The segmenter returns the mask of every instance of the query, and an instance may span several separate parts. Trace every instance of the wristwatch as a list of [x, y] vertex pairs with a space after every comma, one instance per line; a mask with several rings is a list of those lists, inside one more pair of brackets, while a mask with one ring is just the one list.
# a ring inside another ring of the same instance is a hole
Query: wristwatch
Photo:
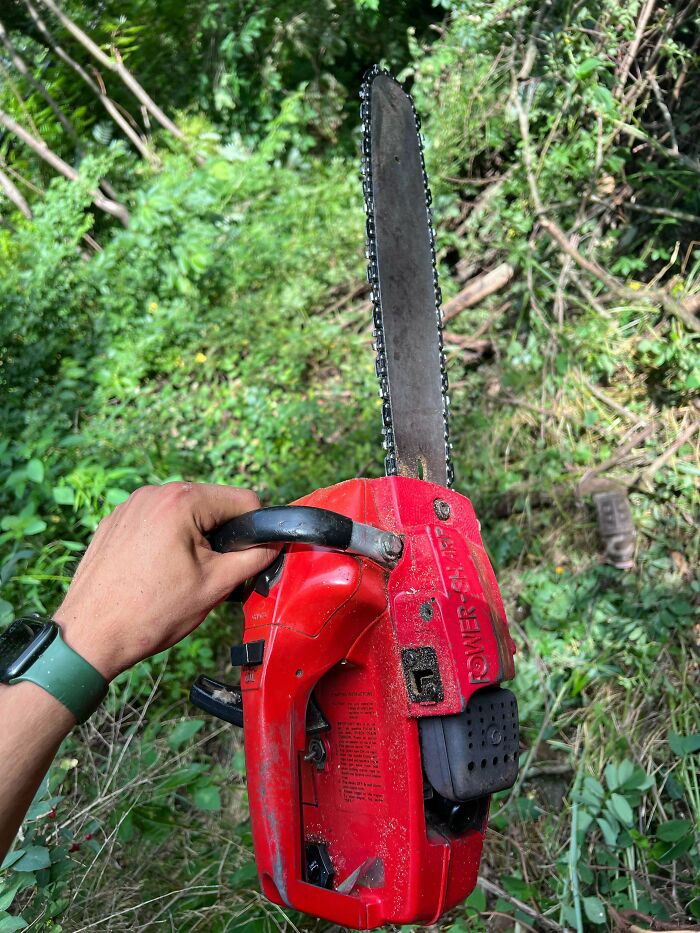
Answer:
[[42, 688], [62, 703], [74, 716], [78, 724], [85, 722], [98, 706], [107, 693], [108, 683], [96, 669], [63, 641], [60, 628], [55, 621], [37, 616], [17, 618], [0, 636], [0, 683], [13, 684], [27, 680]]

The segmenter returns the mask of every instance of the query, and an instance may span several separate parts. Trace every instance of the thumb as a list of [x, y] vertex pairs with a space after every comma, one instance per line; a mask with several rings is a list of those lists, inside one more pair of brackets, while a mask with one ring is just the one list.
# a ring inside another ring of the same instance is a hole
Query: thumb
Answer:
[[258, 545], [242, 551], [225, 553], [212, 552], [212, 556], [209, 563], [209, 570], [212, 589], [221, 594], [221, 599], [225, 598], [229, 593], [246, 580], [258, 574], [273, 562], [283, 546], [279, 545]]

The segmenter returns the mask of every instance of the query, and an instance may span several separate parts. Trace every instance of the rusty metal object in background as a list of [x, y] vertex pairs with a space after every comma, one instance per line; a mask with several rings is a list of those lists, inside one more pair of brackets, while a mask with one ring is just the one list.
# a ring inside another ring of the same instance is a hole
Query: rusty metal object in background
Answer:
[[593, 494], [597, 517], [598, 529], [604, 545], [604, 551], [607, 562], [619, 569], [631, 569], [634, 565], [634, 559], [636, 532], [626, 490], [621, 487]]

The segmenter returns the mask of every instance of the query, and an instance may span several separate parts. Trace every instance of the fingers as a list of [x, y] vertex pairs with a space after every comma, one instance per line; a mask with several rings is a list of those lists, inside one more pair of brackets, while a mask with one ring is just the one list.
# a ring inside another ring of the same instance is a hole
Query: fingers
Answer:
[[269, 566], [279, 553], [283, 545], [260, 545], [244, 551], [219, 554], [212, 552], [211, 558], [208, 563], [208, 570], [212, 592], [219, 601], [223, 599], [238, 586], [246, 580], [256, 575]]
[[190, 513], [199, 531], [204, 534], [227, 521], [235, 517], [260, 507], [259, 497], [251, 490], [230, 486], [210, 484], [174, 483], [161, 487]]

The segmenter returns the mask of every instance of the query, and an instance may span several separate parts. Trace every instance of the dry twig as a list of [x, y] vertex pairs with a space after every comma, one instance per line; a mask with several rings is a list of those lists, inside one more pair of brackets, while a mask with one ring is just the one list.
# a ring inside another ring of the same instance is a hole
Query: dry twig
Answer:
[[686, 427], [678, 436], [673, 443], [642, 472], [637, 481], [647, 484], [651, 481], [654, 475], [693, 435], [700, 427], [700, 420], [696, 420]]
[[545, 929], [555, 931], [558, 933], [568, 933], [568, 928], [562, 926], [555, 921], [543, 915], [530, 905], [507, 893], [503, 888], [491, 881], [481, 876], [478, 877], [477, 884], [481, 889], [488, 893], [492, 894], [505, 900], [524, 913], [533, 918]]

